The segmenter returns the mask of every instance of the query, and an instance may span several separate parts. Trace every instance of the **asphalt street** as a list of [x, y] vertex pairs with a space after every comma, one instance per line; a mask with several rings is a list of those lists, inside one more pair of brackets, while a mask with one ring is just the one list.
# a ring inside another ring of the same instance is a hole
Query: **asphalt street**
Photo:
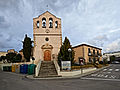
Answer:
[[[74, 79], [76, 78], [70, 79], [60, 79], [56, 80], [58, 79], [52, 80], [34, 80], [25, 78], [25, 75], [12, 73], [13, 72], [6, 72], [0, 71], [0, 90], [102, 90], [100, 89], [105, 90], [120, 90], [120, 81], [116, 81], [100, 80], [96, 80], [84, 79], [78, 78]], [[120, 73], [119, 71], [117, 72], [116, 68], [119, 68], [119, 65], [115, 66], [113, 64], [112, 69], [114, 68], [116, 70], [109, 71], [117, 73], [119, 72]], [[109, 72], [108, 67], [106, 71], [108, 70]], [[109, 67], [110, 69], [112, 68], [110, 67]], [[99, 73], [98, 71], [97, 73]]]
[[120, 64], [111, 64], [111, 66], [107, 68], [105, 68], [99, 71], [86, 76], [81, 79], [88, 79], [101, 80], [111, 80], [120, 81]]

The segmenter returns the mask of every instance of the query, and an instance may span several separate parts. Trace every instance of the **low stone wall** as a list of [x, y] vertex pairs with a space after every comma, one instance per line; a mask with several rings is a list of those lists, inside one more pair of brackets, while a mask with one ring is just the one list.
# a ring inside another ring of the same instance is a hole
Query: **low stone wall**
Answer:
[[3, 66], [12, 66], [12, 63], [8, 63], [6, 64], [0, 64], [0, 70], [3, 70]]
[[86, 73], [96, 70], [96, 68], [89, 68], [85, 69], [81, 69], [83, 70], [79, 69], [81, 70], [69, 71], [62, 71], [61, 70], [60, 75], [65, 76], [73, 76], [78, 75], [82, 73]]

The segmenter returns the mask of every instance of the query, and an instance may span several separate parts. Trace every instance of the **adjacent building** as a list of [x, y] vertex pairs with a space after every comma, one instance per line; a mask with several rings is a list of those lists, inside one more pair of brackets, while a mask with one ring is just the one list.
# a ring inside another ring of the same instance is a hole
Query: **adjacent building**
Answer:
[[0, 51], [0, 58], [2, 56], [6, 56], [7, 52], [3, 51]]
[[35, 63], [38, 63], [36, 62], [40, 60], [47, 61], [56, 60], [57, 58], [58, 53], [62, 44], [62, 36], [61, 23], [61, 19], [50, 13], [51, 12], [46, 11], [46, 12], [35, 18], [33, 18], [33, 30], [34, 44], [34, 48], [33, 55], [35, 59]]
[[14, 50], [14, 49], [11, 49], [7, 50], [7, 53], [16, 53], [17, 55], [17, 51]]
[[110, 62], [110, 57], [113, 56], [117, 57], [115, 59], [118, 61], [120, 61], [120, 51], [115, 51], [117, 52], [113, 52], [103, 53], [103, 58], [106, 58], [108, 62], [109, 60]]
[[82, 64], [93, 63], [97, 63], [102, 60], [102, 53], [101, 55], [102, 49], [100, 48], [85, 44], [80, 44], [82, 45], [74, 46], [73, 49], [75, 53], [75, 55], [74, 60], [76, 64]]

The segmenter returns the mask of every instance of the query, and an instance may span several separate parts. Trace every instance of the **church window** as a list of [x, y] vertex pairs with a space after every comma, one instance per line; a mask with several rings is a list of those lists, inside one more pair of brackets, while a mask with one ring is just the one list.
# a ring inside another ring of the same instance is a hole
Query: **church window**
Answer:
[[58, 21], [55, 21], [55, 28], [58, 28]]
[[47, 41], [49, 41], [49, 38], [47, 37], [44, 39]]
[[39, 21], [37, 21], [37, 28], [39, 28]]
[[53, 28], [53, 19], [51, 18], [49, 18], [49, 28]]
[[46, 28], [46, 19], [44, 18], [42, 18], [42, 27], [45, 28]]

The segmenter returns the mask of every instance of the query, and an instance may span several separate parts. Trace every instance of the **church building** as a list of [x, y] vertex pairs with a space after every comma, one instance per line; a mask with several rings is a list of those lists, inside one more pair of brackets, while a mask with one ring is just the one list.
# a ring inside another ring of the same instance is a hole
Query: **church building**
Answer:
[[61, 19], [50, 13], [51, 12], [46, 11], [46, 12], [35, 18], [33, 18], [33, 30], [34, 44], [34, 48], [33, 55], [35, 58], [35, 63], [36, 63], [40, 60], [44, 61], [48, 61], [57, 60], [57, 56], [59, 51], [62, 44], [62, 36], [61, 23]]

